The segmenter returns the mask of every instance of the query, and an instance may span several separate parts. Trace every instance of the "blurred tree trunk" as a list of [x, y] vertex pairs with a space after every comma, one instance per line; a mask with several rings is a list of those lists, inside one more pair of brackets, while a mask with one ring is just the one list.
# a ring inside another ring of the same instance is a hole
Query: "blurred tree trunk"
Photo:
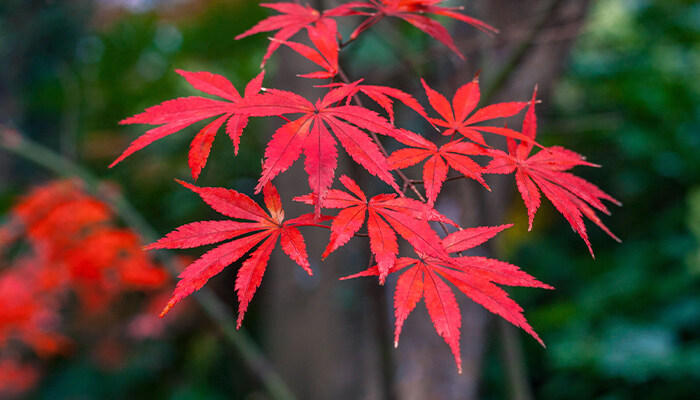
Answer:
[[[397, 362], [382, 357], [382, 351], [392, 344], [393, 312], [386, 304], [391, 304], [394, 280], [389, 279], [386, 286], [375, 289], [376, 281], [338, 282], [338, 277], [364, 269], [368, 261], [367, 249], [356, 238], [320, 263], [319, 257], [328, 241], [329, 234], [324, 230], [310, 229], [304, 232], [315, 276], [309, 278], [280, 251], [274, 252], [270, 270], [261, 289], [265, 291], [264, 312], [268, 355], [300, 399], [476, 399], [478, 394], [483, 356], [491, 338], [490, 313], [464, 296], [458, 295], [463, 317], [462, 334], [463, 375], [458, 375], [449, 348], [435, 332], [425, 308], [419, 305], [404, 326], [400, 346], [388, 354]], [[468, 69], [460, 61], [450, 65], [436, 65], [439, 74], [432, 81], [450, 82], [435, 88], [451, 97], [457, 86], [470, 81], [478, 68], [482, 68], [482, 91], [496, 78], [500, 68], [512, 68], [489, 102], [530, 99], [535, 84], [540, 88], [538, 98], [547, 99], [562, 69], [569, 50], [578, 33], [587, 8], [587, 1], [535, 0], [526, 4], [515, 0], [493, 0], [479, 3], [482, 7], [473, 14], [501, 29], [501, 34], [494, 39], [475, 33], [472, 27], [459, 27], [455, 34], [455, 40], [468, 48]], [[478, 184], [462, 181], [446, 185], [438, 205], [439, 209], [465, 226], [494, 225], [505, 223], [505, 211], [511, 202], [514, 184], [508, 177], [489, 181], [493, 192], [487, 192]], [[308, 183], [300, 161], [276, 181], [285, 199], [308, 192]], [[279, 82], [299, 84], [298, 93], [306, 94], [303, 83], [292, 76], [304, 67], [295, 68], [299, 58], [283, 51], [278, 54], [280, 69]], [[284, 205], [290, 216], [310, 210], [286, 201]], [[523, 362], [516, 357], [512, 367]], [[341, 161], [337, 171], [346, 170]], [[383, 376], [394, 381], [388, 384]]]

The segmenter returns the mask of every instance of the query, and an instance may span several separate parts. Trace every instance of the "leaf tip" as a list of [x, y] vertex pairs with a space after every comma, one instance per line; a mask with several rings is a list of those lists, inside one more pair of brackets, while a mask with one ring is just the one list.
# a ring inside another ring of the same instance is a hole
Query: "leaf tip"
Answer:
[[196, 186], [184, 181], [179, 179], [175, 179], [176, 182], [184, 187], [196, 192], [197, 187]]
[[171, 299], [159, 315], [159, 318], [163, 318], [170, 310], [175, 304], [177, 302], [172, 299]]

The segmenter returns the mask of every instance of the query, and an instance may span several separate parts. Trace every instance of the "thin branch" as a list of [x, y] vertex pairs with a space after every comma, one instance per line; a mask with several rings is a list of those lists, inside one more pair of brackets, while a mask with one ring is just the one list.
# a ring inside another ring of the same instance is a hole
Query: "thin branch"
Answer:
[[[84, 182], [88, 191], [108, 203], [119, 217], [130, 227], [141, 234], [145, 241], [154, 242], [158, 237], [155, 231], [143, 217], [126, 199], [119, 191], [106, 189], [106, 185], [96, 176], [86, 169], [50, 149], [28, 139], [15, 130], [0, 124], [0, 148], [6, 151], [38, 165], [60, 176], [67, 177], [78, 177]], [[217, 323], [225, 336], [231, 343], [245, 365], [261, 382], [271, 397], [276, 400], [295, 400], [296, 398], [246, 331], [236, 329], [233, 316], [226, 306], [206, 285], [195, 293], [195, 298], [207, 315]], [[158, 251], [155, 256], [163, 263], [174, 280], [183, 268], [168, 251]]]

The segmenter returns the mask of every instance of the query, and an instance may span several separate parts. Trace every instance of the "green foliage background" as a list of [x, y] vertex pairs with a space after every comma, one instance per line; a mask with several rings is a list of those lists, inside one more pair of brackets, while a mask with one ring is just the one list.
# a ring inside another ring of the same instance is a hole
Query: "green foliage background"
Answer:
[[[590, 161], [603, 165], [601, 169], [582, 169], [577, 172], [618, 198], [624, 205], [604, 221], [624, 241], [618, 245], [594, 227], [590, 229], [596, 260], [591, 260], [579, 239], [571, 233], [564, 220], [555, 216], [550, 204], [539, 212], [534, 227], [515, 252], [514, 259], [536, 276], [556, 287], [556, 291], [538, 296], [528, 308], [528, 318], [549, 344], [546, 352], [529, 345], [528, 360], [537, 399], [687, 399], [696, 397], [700, 378], [700, 111], [700, 4], [690, 1], [623, 1], [606, 0], [594, 2], [586, 28], [576, 44], [565, 79], [558, 85], [551, 115], [546, 115], [539, 138], [546, 144], [558, 143], [586, 155]], [[519, 204], [514, 212], [524, 215], [524, 209]], [[490, 375], [495, 389], [497, 375]], [[501, 398], [496, 390], [491, 398]]]

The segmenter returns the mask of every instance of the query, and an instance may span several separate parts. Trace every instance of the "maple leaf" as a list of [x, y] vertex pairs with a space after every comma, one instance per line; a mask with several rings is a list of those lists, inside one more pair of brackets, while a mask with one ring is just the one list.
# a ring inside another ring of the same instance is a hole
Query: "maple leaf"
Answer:
[[432, 108], [439, 113], [442, 119], [430, 118], [429, 120], [435, 125], [447, 128], [442, 134], [448, 136], [453, 135], [457, 132], [469, 139], [486, 147], [486, 143], [480, 132], [488, 132], [518, 139], [529, 142], [534, 140], [516, 131], [506, 128], [477, 125], [474, 124], [494, 119], [513, 116], [527, 106], [528, 102], [513, 102], [499, 103], [483, 107], [472, 114], [480, 99], [480, 91], [477, 77], [475, 79], [459, 88], [456, 92], [451, 105], [444, 96], [429, 87], [425, 81], [421, 80]]
[[360, 33], [367, 29], [386, 16], [401, 18], [439, 41], [456, 53], [460, 58], [464, 59], [464, 55], [460, 52], [446, 28], [438, 22], [426, 16], [425, 14], [441, 15], [467, 23], [487, 33], [496, 33], [498, 30], [479, 20], [455, 11], [463, 9], [459, 7], [444, 7], [436, 5], [443, 0], [370, 0], [369, 3], [359, 3], [352, 5], [352, 8], [368, 8], [376, 10], [375, 12], [364, 12], [370, 17], [361, 23], [351, 35], [352, 39], [356, 38]]
[[275, 187], [270, 183], [265, 184], [263, 192], [268, 214], [248, 196], [230, 189], [211, 187], [198, 187], [178, 180], [182, 185], [196, 193], [212, 208], [223, 215], [246, 222], [230, 220], [194, 222], [181, 226], [145, 249], [172, 248], [191, 248], [233, 239], [207, 252], [188, 266], [180, 275], [180, 279], [170, 300], [162, 312], [161, 317], [165, 315], [176, 303], [200, 288], [212, 277], [229, 265], [243, 257], [248, 251], [259, 245], [238, 271], [235, 287], [239, 302], [239, 313], [236, 326], [240, 327], [249, 303], [260, 284], [271, 253], [279, 238], [283, 251], [310, 275], [313, 275], [307, 258], [305, 242], [297, 227], [308, 225], [315, 225], [313, 214], [306, 214], [284, 222], [284, 213], [279, 195]]
[[[427, 221], [438, 221], [457, 226], [453, 222], [422, 202], [404, 197], [398, 197], [394, 194], [381, 194], [369, 199], [352, 179], [346, 176], [341, 176], [340, 181], [350, 193], [339, 190], [330, 190], [324, 202], [324, 208], [343, 208], [333, 220], [329, 242], [322, 256], [324, 258], [351, 239], [359, 231], [367, 216], [367, 226], [370, 242], [370, 248], [379, 266], [379, 279], [382, 285], [398, 254], [398, 246], [395, 232], [408, 241], [416, 250], [444, 259], [450, 258], [440, 244], [440, 239]], [[310, 204], [316, 203], [316, 196], [299, 196], [295, 200]]]
[[339, 70], [338, 62], [339, 46], [336, 39], [337, 35], [337, 27], [335, 21], [330, 19], [325, 19], [317, 22], [312, 26], [308, 26], [307, 30], [309, 38], [316, 48], [316, 51], [310, 47], [300, 43], [284, 41], [280, 41], [298, 53], [320, 66], [325, 70], [306, 74], [298, 75], [301, 77], [323, 79], [330, 79], [337, 75]]
[[306, 157], [305, 169], [309, 176], [309, 185], [319, 200], [316, 204], [316, 215], [319, 215], [326, 194], [333, 180], [337, 163], [336, 137], [351, 158], [373, 175], [390, 185], [398, 192], [400, 191], [393, 177], [387, 160], [376, 143], [361, 128], [380, 134], [395, 136], [403, 133], [376, 113], [363, 107], [348, 105], [334, 105], [346, 97], [354, 88], [350, 85], [331, 90], [322, 98], [313, 103], [301, 96], [291, 92], [271, 89], [262, 94], [240, 102], [235, 106], [239, 112], [252, 116], [266, 116], [302, 113], [302, 116], [283, 125], [276, 131], [266, 148], [262, 174], [255, 191], [260, 191], [262, 187], [280, 173], [288, 169], [303, 151]]
[[[241, 34], [237, 35], [234, 39], [238, 40], [251, 35], [263, 32], [277, 31], [272, 38], [261, 64], [261, 69], [274, 51], [278, 49], [280, 45], [289, 39], [302, 29], [309, 28], [315, 23], [317, 27], [331, 24], [335, 27], [335, 21], [330, 18], [331, 17], [355, 14], [351, 9], [352, 3], [340, 6], [322, 13], [315, 9], [307, 5], [303, 6], [295, 3], [280, 2], [276, 3], [260, 4], [261, 6], [273, 9], [281, 13], [281, 15], [271, 16], [259, 22], [254, 26]], [[333, 37], [327, 36], [328, 32], [316, 32], [325, 36], [323, 40], [327, 42], [330, 40], [336, 41], [337, 30], [333, 28]], [[324, 51], [319, 49], [322, 55]]]
[[398, 138], [401, 142], [414, 147], [400, 149], [391, 154], [389, 158], [390, 166], [394, 169], [402, 169], [416, 164], [426, 159], [423, 172], [423, 179], [429, 206], [433, 206], [443, 184], [447, 178], [448, 166], [468, 177], [476, 180], [490, 190], [481, 176], [481, 167], [468, 156], [473, 155], [482, 155], [487, 154], [486, 150], [475, 144], [458, 140], [449, 142], [439, 148], [433, 143], [414, 133], [405, 132], [405, 136]]
[[[535, 287], [553, 289], [550, 285], [543, 284], [514, 265], [493, 259], [482, 257], [455, 257], [450, 264], [440, 259], [419, 253], [419, 258], [400, 257], [390, 269], [389, 273], [402, 272], [398, 279], [394, 295], [395, 323], [394, 345], [398, 346], [399, 337], [405, 320], [421, 299], [425, 299], [425, 304], [437, 332], [449, 345], [461, 374], [461, 356], [459, 347], [461, 320], [459, 307], [452, 291], [445, 281], [449, 282], [473, 300], [513, 324], [523, 329], [543, 345], [542, 341], [527, 322], [522, 313], [523, 309], [509, 297], [507, 293], [496, 285]], [[441, 243], [447, 251], [451, 253], [464, 251], [479, 245], [513, 224], [493, 227], [482, 227], [460, 230], [445, 237]], [[375, 265], [366, 270], [341, 279], [380, 275], [379, 266]]]
[[[161, 125], [150, 130], [132, 142], [129, 146], [109, 167], [113, 167], [127, 157], [157, 140], [181, 130], [195, 123], [216, 116], [220, 116], [205, 126], [195, 137], [191, 143], [188, 160], [193, 179], [196, 180], [207, 162], [212, 144], [216, 134], [222, 125], [226, 122], [226, 131], [233, 143], [235, 155], [238, 154], [241, 133], [247, 124], [248, 120], [246, 116], [231, 111], [231, 105], [241, 101], [242, 97], [231, 83], [223, 76], [206, 72], [191, 72], [180, 70], [175, 71], [181, 75], [197, 90], [226, 99], [224, 101], [195, 96], [173, 99], [148, 108], [143, 112], [120, 122], [120, 124], [142, 124]], [[260, 92], [264, 74], [263, 70], [259, 75], [249, 82], [245, 90], [244, 97], [250, 97]]]
[[621, 203], [591, 183], [566, 171], [578, 165], [582, 165], [598, 167], [598, 165], [585, 161], [584, 157], [574, 152], [558, 146], [546, 148], [531, 156], [532, 144], [536, 136], [537, 125], [534, 105], [537, 92], [535, 88], [532, 100], [523, 123], [522, 132], [532, 141], [521, 141], [517, 146], [513, 139], [508, 138], [508, 153], [493, 148], [490, 152], [494, 158], [485, 169], [485, 172], [499, 174], [509, 174], [515, 171], [516, 183], [528, 211], [529, 230], [531, 230], [535, 214], [541, 203], [540, 189], [585, 242], [592, 256], [593, 252], [587, 234], [582, 215], [592, 221], [616, 241], [621, 241], [602, 222], [591, 207], [609, 215], [610, 212], [601, 200], [607, 200], [619, 206]]

